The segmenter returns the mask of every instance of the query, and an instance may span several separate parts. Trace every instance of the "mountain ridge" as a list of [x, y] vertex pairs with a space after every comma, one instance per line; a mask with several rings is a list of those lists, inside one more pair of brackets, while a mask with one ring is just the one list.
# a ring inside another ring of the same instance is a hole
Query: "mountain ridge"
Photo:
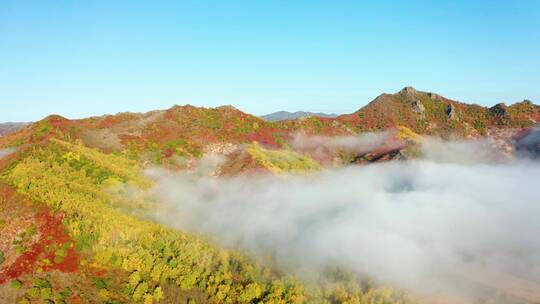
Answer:
[[530, 127], [540, 121], [540, 107], [528, 100], [515, 103], [509, 106], [500, 103], [490, 107], [464, 103], [447, 98], [435, 93], [418, 91], [410, 86], [392, 94], [382, 94], [355, 112], [338, 116], [334, 118], [313, 116], [272, 122], [242, 111], [230, 105], [213, 108], [197, 107], [190, 105], [176, 105], [168, 109], [140, 113], [124, 112], [112, 115], [105, 115], [73, 120], [57, 115], [50, 115], [41, 120], [0, 138], [0, 148], [36, 143], [51, 138], [56, 138], [69, 141], [80, 141], [90, 147], [97, 148], [105, 152], [128, 153], [132, 158], [149, 160], [159, 163], [176, 155], [182, 157], [199, 157], [205, 153], [223, 149], [224, 144], [238, 144], [256, 142], [269, 147], [279, 148], [288, 145], [296, 133], [300, 132], [308, 134], [331, 136], [345, 136], [404, 127], [417, 134], [447, 137], [468, 138], [489, 135], [492, 130], [516, 130]]
[[[258, 175], [316, 174], [326, 169], [418, 158], [425, 135], [444, 136], [455, 134], [461, 139], [482, 136], [521, 139], [522, 146], [516, 145], [516, 153], [537, 154], [538, 131], [528, 127], [538, 121], [538, 106], [526, 101], [507, 106], [503, 104], [485, 107], [457, 102], [438, 95], [407, 88], [393, 94], [383, 94], [358, 111], [334, 118], [310, 117], [274, 122], [269, 122], [231, 106], [208, 108], [183, 105], [142, 113], [120, 113], [72, 120], [58, 115], [50, 115], [0, 139], [0, 229], [3, 233], [0, 256], [0, 302], [13, 303], [22, 298], [24, 303], [47, 301], [79, 303], [98, 298], [109, 303], [274, 303], [419, 303], [407, 293], [392, 286], [372, 284], [339, 267], [322, 273], [332, 280], [310, 281], [287, 271], [271, 261], [254, 259], [249, 254], [222, 247], [211, 239], [153, 221], [147, 214], [157, 203], [147, 197], [156, 181], [151, 174], [179, 173], [192, 183], [204, 169], [213, 178], [254, 178]], [[188, 193], [188, 200], [198, 200], [175, 182], [174, 186]], [[214, 156], [218, 153], [219, 164], [207, 164]]]

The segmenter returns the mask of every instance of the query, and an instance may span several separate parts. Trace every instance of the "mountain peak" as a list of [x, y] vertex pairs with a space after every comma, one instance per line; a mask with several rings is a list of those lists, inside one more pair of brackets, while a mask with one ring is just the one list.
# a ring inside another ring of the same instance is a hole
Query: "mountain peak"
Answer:
[[414, 87], [410, 86], [407, 86], [403, 88], [400, 92], [401, 93], [408, 93], [410, 94], [417, 93], [417, 91]]
[[51, 114], [42, 119], [44, 122], [45, 120], [52, 121], [63, 121], [68, 120], [68, 119], [60, 115], [56, 114]]
[[216, 108], [217, 109], [218, 109], [226, 111], [237, 111], [242, 112], [242, 111], [232, 105], [223, 105]]

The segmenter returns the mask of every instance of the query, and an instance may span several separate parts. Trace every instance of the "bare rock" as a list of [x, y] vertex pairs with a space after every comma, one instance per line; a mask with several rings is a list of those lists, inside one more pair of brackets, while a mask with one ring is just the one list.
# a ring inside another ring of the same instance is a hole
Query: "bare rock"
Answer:
[[416, 113], [419, 114], [424, 115], [425, 109], [424, 105], [418, 100], [413, 100], [411, 103], [412, 110]]
[[509, 117], [508, 107], [503, 103], [499, 103], [489, 109], [489, 112], [494, 115], [496, 116], [503, 117]]
[[449, 118], [453, 120], [457, 119], [457, 116], [456, 109], [454, 105], [450, 103], [447, 108], [447, 114]]
[[410, 86], [408, 86], [404, 88], [401, 91], [401, 93], [409, 94], [413, 94], [417, 92], [418, 91], [414, 88]]

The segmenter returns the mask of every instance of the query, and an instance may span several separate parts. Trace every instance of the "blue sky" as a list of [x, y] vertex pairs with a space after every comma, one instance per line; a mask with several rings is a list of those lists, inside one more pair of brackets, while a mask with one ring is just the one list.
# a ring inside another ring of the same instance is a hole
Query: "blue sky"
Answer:
[[345, 113], [354, 111], [383, 92], [394, 92], [408, 85], [455, 99], [487, 105], [502, 102], [512, 103], [527, 98], [540, 103], [540, 1], [225, 1], [37, 1], [1, 0], [0, 9], [0, 121], [27, 121], [39, 119], [53, 112], [72, 118], [124, 111], [144, 111], [186, 103], [208, 107], [229, 104], [258, 115], [279, 110], [301, 110]]

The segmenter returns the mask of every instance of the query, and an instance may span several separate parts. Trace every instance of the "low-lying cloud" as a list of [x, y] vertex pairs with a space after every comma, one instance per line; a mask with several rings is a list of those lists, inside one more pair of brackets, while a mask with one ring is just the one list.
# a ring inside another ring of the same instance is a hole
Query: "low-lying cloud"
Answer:
[[7, 148], [3, 149], [0, 149], [0, 159], [16, 151], [16, 149], [14, 148]]
[[359, 155], [369, 152], [378, 147], [385, 146], [388, 148], [399, 148], [405, 144], [395, 138], [395, 132], [387, 131], [388, 132], [365, 133], [361, 136], [336, 136], [310, 135], [302, 133], [298, 133], [294, 135], [291, 141], [291, 145], [293, 149], [299, 152], [308, 154], [319, 161], [327, 161], [339, 152], [353, 153]]
[[370, 277], [383, 284], [392, 284], [419, 294], [442, 294], [471, 299], [480, 296], [478, 290], [494, 288], [517, 299], [540, 302], [537, 288], [540, 281], [540, 186], [540, 164], [529, 161], [486, 162], [478, 163], [469, 160], [485, 150], [480, 146], [459, 146], [457, 156], [441, 143], [433, 150], [425, 145], [427, 159], [330, 170], [307, 176], [241, 176], [229, 178], [219, 178], [193, 173], [176, 173], [154, 170], [148, 173], [158, 182], [151, 194], [160, 202], [155, 218], [172, 227], [213, 235], [222, 245], [239, 247], [261, 255], [272, 254], [279, 265], [303, 273], [314, 272], [329, 264], [339, 265], [361, 277]]
[[291, 144], [295, 150], [304, 151], [325, 151], [335, 152], [341, 150], [343, 150], [360, 153], [365, 153], [373, 149], [386, 143], [394, 134], [389, 131], [387, 132], [369, 133], [365, 133], [361, 136], [334, 136], [314, 135], [310, 135], [302, 133], [297, 133], [292, 139]]

